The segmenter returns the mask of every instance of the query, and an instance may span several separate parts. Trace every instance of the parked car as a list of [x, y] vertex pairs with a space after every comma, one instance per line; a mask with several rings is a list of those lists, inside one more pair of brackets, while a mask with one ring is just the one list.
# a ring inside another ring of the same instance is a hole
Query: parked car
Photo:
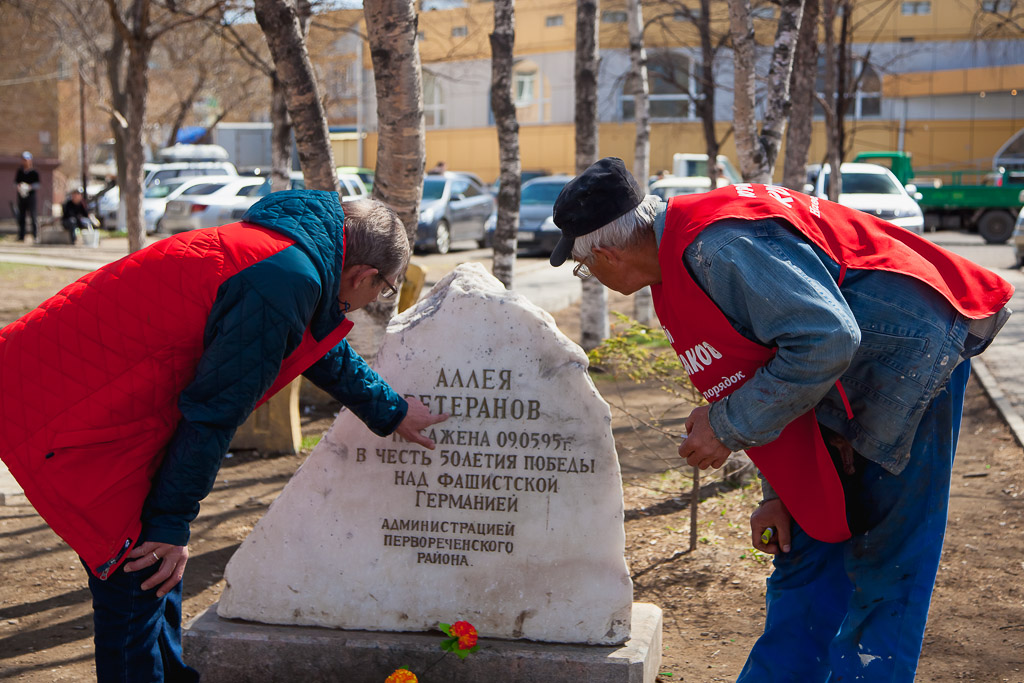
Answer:
[[336, 169], [339, 176], [346, 175], [355, 175], [359, 177], [366, 189], [368, 193], [372, 193], [375, 172], [371, 169], [362, 167], [348, 166], [341, 166]]
[[706, 192], [710, 189], [710, 177], [685, 177], [669, 176], [660, 180], [655, 181], [649, 188], [649, 193], [657, 196], [666, 201], [675, 196]]
[[158, 228], [159, 222], [163, 217], [167, 202], [177, 197], [178, 191], [189, 182], [190, 178], [173, 178], [166, 181], [160, 181], [144, 190], [143, 197], [143, 212], [146, 232], [151, 234], [159, 231]]
[[171, 234], [230, 223], [237, 219], [232, 217], [238, 203], [243, 203], [246, 207], [255, 201], [254, 194], [267, 180], [263, 178], [252, 176], [233, 177], [229, 176], [212, 176], [191, 180], [185, 187], [180, 188], [177, 198], [167, 202], [164, 215], [160, 222], [160, 231]]
[[465, 240], [473, 240], [482, 245], [485, 238], [485, 224], [495, 208], [495, 199], [480, 181], [471, 175], [455, 172], [425, 176], [415, 246], [418, 250], [428, 250], [443, 254], [449, 251], [453, 242]]
[[[924, 218], [921, 208], [903, 185], [889, 169], [875, 164], [850, 162], [841, 164], [842, 190], [837, 203], [871, 214], [919, 234], [923, 234]], [[804, 186], [805, 193], [827, 199], [830, 174], [829, 164], [823, 166], [815, 165], [808, 167], [808, 184]]]
[[1024, 268], [1024, 209], [1022, 209], [1017, 217], [1014, 230], [1011, 238], [1011, 242], [1014, 248], [1015, 252], [1016, 263], [1018, 267]]
[[[238, 176], [237, 170], [231, 162], [223, 161], [194, 161], [190, 162], [143, 163], [143, 191], [157, 183], [162, 182], [175, 178], [192, 178], [202, 176]], [[102, 195], [98, 202], [98, 217], [104, 225], [110, 227], [116, 225], [120, 201], [119, 187], [113, 187]]]
[[[271, 192], [271, 178], [263, 178], [261, 184], [246, 196], [234, 198], [231, 202], [231, 209], [229, 219], [225, 222], [231, 222], [240, 220], [252, 205]], [[289, 173], [290, 185], [289, 189], [294, 190], [300, 190], [305, 189], [304, 177], [302, 173], [298, 171], [293, 171]]]
[[[704, 153], [675, 153], [673, 157], [673, 170], [672, 175], [676, 177], [708, 177], [708, 155]], [[717, 162], [719, 174], [717, 187], [743, 182], [741, 175], [735, 168], [729, 159], [723, 155], [717, 155]]]
[[339, 191], [342, 201], [365, 198], [369, 197], [369, 190], [359, 174], [338, 171], [339, 187]]
[[[520, 181], [521, 185], [533, 179], [551, 175], [550, 171], [544, 170], [522, 170], [520, 174]], [[490, 187], [492, 194], [497, 195], [500, 187], [500, 175], [491, 185]]]
[[[529, 252], [538, 251], [549, 255], [561, 236], [559, 228], [554, 224], [552, 216], [554, 203], [565, 185], [574, 176], [566, 175], [539, 176], [522, 184], [520, 198], [519, 225], [517, 235], [517, 246], [519, 251]], [[487, 221], [485, 245], [492, 246], [496, 227], [497, 215], [495, 211]]]

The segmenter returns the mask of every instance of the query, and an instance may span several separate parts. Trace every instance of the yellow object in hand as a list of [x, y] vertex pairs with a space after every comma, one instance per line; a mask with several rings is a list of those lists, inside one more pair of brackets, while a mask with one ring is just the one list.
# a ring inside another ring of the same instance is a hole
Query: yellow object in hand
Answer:
[[769, 544], [773, 538], [775, 533], [774, 528], [770, 527], [765, 529], [762, 533], [760, 538], [765, 545]]

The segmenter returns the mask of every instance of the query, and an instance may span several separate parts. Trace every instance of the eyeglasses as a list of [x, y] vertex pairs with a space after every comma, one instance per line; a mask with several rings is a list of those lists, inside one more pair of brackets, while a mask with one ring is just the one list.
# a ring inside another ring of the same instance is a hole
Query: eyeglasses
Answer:
[[588, 267], [585, 263], [581, 261], [575, 267], [572, 272], [574, 276], [575, 276], [582, 280], [586, 280], [592, 276], [592, 274]]
[[389, 282], [382, 276], [378, 274], [378, 275], [386, 287], [382, 290], [378, 298], [391, 299], [395, 297], [398, 292], [397, 288]]

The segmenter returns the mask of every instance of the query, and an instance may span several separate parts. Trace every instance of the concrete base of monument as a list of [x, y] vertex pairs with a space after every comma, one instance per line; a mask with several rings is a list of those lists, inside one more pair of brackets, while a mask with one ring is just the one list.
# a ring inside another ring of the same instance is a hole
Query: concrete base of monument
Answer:
[[662, 645], [662, 610], [651, 603], [633, 603], [631, 638], [622, 646], [595, 646], [541, 643], [521, 640], [480, 639], [480, 649], [461, 662], [455, 655], [440, 651], [441, 633], [400, 633], [338, 630], [314, 627], [278, 626], [218, 618], [215, 604], [194, 619], [183, 632], [185, 661], [200, 672], [205, 683], [280, 682], [382, 683], [396, 668], [406, 668], [417, 674], [421, 682], [476, 683], [483, 681], [506, 681], [518, 683], [549, 683], [553, 681], [575, 681], [591, 683], [654, 683], [660, 666]]

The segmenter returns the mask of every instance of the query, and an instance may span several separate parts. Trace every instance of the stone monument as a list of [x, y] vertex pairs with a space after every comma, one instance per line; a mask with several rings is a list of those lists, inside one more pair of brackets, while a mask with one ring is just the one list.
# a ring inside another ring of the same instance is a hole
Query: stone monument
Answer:
[[437, 444], [433, 451], [396, 437], [376, 437], [350, 412], [344, 411], [227, 565], [219, 616], [273, 624], [308, 625], [375, 631], [428, 631], [440, 622], [471, 621], [483, 638], [524, 639], [557, 643], [620, 644], [629, 639], [633, 589], [624, 557], [622, 488], [607, 406], [590, 380], [584, 352], [556, 328], [550, 315], [501, 285], [478, 264], [466, 264], [449, 273], [417, 306], [392, 319], [374, 367], [398, 392], [421, 399], [435, 413], [448, 413], [450, 418], [427, 432]]

